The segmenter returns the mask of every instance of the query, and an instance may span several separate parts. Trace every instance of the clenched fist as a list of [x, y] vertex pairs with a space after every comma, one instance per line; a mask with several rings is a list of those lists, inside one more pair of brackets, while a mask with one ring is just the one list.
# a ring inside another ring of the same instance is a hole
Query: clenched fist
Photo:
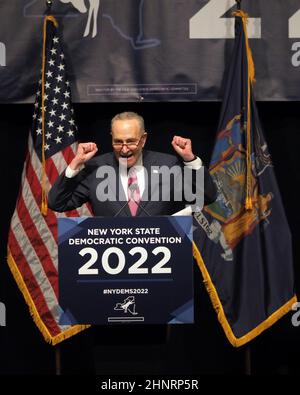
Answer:
[[70, 164], [70, 168], [73, 170], [77, 170], [82, 164], [86, 162], [90, 159], [97, 153], [98, 149], [96, 144], [92, 142], [87, 142], [89, 143], [80, 143], [78, 146], [77, 152]]
[[192, 151], [192, 144], [190, 139], [185, 138], [178, 136], [174, 136], [172, 141], [171, 143], [174, 149], [181, 158], [186, 162], [191, 161], [195, 158], [195, 156]]

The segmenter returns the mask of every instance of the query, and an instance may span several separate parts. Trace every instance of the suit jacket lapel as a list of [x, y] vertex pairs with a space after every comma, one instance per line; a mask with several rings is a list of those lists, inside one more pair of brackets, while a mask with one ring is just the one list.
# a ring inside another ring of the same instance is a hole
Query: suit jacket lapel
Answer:
[[[108, 184], [111, 191], [115, 191], [115, 201], [110, 202], [111, 205], [115, 206], [114, 210], [117, 214], [120, 211], [120, 214], [126, 214], [126, 216], [131, 216], [131, 213], [127, 204], [126, 195], [121, 182], [120, 175], [120, 171], [119, 164], [113, 152], [112, 155], [107, 162], [107, 165], [112, 166], [114, 170], [116, 175], [116, 179], [108, 179]], [[123, 208], [121, 211], [120, 210], [123, 206]]]
[[149, 151], [145, 150], [144, 152], [143, 150], [143, 166], [145, 170], [144, 178], [145, 182], [145, 188], [141, 198], [140, 204], [137, 213], [137, 217], [141, 214], [145, 215], [145, 211], [143, 211], [143, 207], [146, 211], [147, 204], [148, 205], [151, 200], [151, 166], [153, 166], [153, 157], [152, 159], [151, 154]]

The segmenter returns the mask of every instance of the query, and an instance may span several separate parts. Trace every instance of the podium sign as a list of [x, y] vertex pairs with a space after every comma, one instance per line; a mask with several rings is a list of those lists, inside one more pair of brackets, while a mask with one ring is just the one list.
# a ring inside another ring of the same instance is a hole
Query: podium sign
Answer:
[[169, 323], [193, 323], [194, 316], [193, 301], [192, 218], [189, 216], [167, 217], [106, 218], [94, 217], [58, 218], [59, 284], [59, 303], [63, 310], [60, 324], [99, 324], [122, 323], [160, 324]]

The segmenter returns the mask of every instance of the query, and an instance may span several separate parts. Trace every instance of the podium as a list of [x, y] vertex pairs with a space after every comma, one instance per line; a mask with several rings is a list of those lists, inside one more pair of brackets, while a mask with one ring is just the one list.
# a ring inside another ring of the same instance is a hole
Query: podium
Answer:
[[65, 325], [84, 324], [109, 325], [126, 324], [181, 324], [194, 322], [193, 273], [192, 242], [192, 216], [164, 216], [160, 217], [116, 217], [112, 218], [90, 217], [58, 218], [59, 288], [59, 303], [62, 308], [60, 323]]

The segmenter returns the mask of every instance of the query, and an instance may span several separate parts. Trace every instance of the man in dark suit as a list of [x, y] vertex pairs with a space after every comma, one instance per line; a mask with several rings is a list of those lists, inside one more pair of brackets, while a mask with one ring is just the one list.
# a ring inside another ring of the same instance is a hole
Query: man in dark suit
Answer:
[[[50, 191], [48, 197], [48, 206], [55, 211], [61, 212], [74, 209], [89, 201], [96, 216], [122, 216], [169, 215], [185, 207], [186, 202], [184, 198], [183, 187], [183, 175], [188, 178], [189, 171], [191, 183], [185, 183], [185, 188], [192, 188], [199, 177], [200, 171], [204, 180], [204, 189], [202, 189], [204, 205], [214, 201], [216, 197], [216, 189], [208, 172], [201, 160], [193, 153], [191, 140], [175, 135], [171, 144], [179, 157], [162, 153], [144, 150], [147, 137], [145, 130], [143, 118], [134, 112], [125, 112], [115, 116], [111, 122], [111, 131], [113, 152], [101, 155], [95, 156], [98, 150], [96, 144], [91, 142], [79, 144], [76, 155], [67, 168], [59, 177]], [[161, 170], [171, 170], [170, 177], [163, 179]], [[181, 192], [180, 198], [177, 192]]]
[[[98, 150], [96, 144], [91, 142], [79, 144], [76, 155], [67, 168], [58, 178], [49, 193], [48, 200], [48, 205], [51, 209], [61, 212], [74, 209], [89, 201], [96, 216], [143, 216], [170, 215], [185, 207], [186, 200], [182, 199], [175, 200], [174, 194], [183, 190], [182, 181], [183, 175], [189, 175], [184, 169], [190, 172], [192, 182], [185, 187], [191, 188], [200, 172], [204, 173], [204, 205], [214, 201], [216, 197], [216, 190], [208, 171], [203, 165], [201, 160], [193, 153], [191, 140], [175, 135], [171, 143], [178, 156], [144, 150], [147, 137], [145, 130], [143, 118], [134, 113], [127, 112], [116, 115], [111, 122], [111, 131], [113, 152], [101, 155], [95, 156]], [[85, 336], [84, 340], [89, 343], [81, 347], [81, 359], [85, 361], [84, 364], [90, 367], [92, 374], [94, 367], [89, 365], [93, 359], [91, 353], [96, 344], [105, 342], [104, 346], [110, 343], [119, 345], [120, 339], [125, 339], [125, 344], [129, 338], [133, 345], [142, 341], [142, 344], [166, 342], [166, 326], [136, 327], [123, 325], [119, 327], [97, 327]], [[172, 176], [163, 180], [160, 176], [159, 169], [172, 170]]]

